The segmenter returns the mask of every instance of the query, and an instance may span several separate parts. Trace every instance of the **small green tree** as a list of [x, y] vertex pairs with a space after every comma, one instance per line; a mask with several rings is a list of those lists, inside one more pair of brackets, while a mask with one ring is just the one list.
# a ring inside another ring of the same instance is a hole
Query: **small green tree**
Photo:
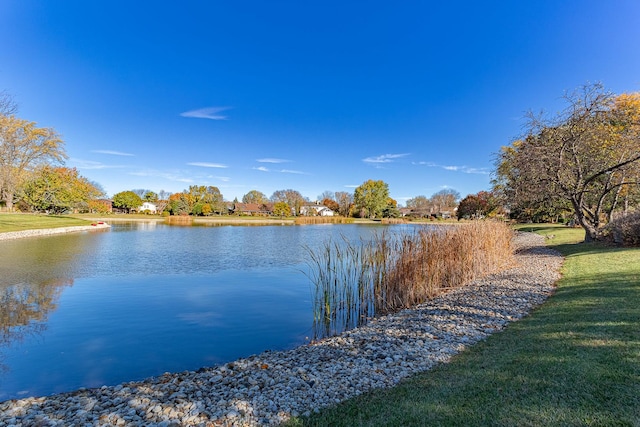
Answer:
[[139, 208], [142, 204], [142, 200], [139, 195], [132, 191], [124, 191], [119, 193], [118, 193], [113, 196], [113, 206], [118, 208], [125, 209], [126, 213], [130, 213], [131, 209], [135, 209]]
[[397, 206], [397, 201], [391, 198], [388, 198], [387, 204], [385, 208], [384, 208], [382, 212], [382, 216], [385, 218], [397, 218], [401, 216], [400, 212]]
[[144, 195], [142, 199], [144, 200], [142, 201], [150, 202], [154, 203], [158, 201], [159, 198], [157, 193], [156, 193], [152, 191], [147, 191]]
[[381, 217], [383, 210], [388, 206], [389, 193], [388, 184], [381, 180], [368, 180], [354, 190], [354, 201], [357, 208], [362, 212], [362, 216], [372, 218]]

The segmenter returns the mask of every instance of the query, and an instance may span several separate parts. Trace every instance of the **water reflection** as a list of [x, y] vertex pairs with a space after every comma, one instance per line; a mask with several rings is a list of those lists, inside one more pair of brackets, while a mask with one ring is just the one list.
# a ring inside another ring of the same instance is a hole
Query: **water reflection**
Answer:
[[23, 283], [12, 285], [0, 285], [0, 370], [5, 371], [9, 368], [2, 363], [2, 348], [17, 342], [23, 341], [26, 337], [42, 333], [46, 327], [47, 316], [57, 308], [57, 302], [62, 292], [62, 288], [73, 284], [73, 279], [52, 279], [38, 284], [29, 284]]
[[328, 236], [346, 235], [353, 239], [370, 236], [375, 227], [340, 225], [237, 227], [171, 227], [159, 222], [117, 223], [107, 232], [62, 235], [0, 242], [0, 352], [7, 370], [0, 377], [0, 400], [31, 395], [42, 395], [139, 379], [169, 371], [193, 370], [270, 350], [293, 348], [313, 336], [312, 287], [304, 273], [306, 254], [304, 247], [319, 247]]
[[96, 240], [85, 233], [5, 241], [0, 246], [1, 259], [0, 266], [0, 368], [5, 372], [10, 368], [3, 363], [3, 349], [32, 337], [43, 333], [47, 326], [47, 321], [50, 314], [58, 308], [57, 304], [64, 288], [73, 285], [76, 272], [74, 267], [85, 261], [85, 254], [89, 254]]

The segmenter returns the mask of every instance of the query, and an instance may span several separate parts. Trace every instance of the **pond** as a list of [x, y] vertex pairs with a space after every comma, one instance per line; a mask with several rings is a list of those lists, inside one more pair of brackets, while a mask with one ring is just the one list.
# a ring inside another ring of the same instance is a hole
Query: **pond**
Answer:
[[121, 383], [157, 375], [219, 364], [265, 351], [291, 349], [313, 338], [312, 284], [305, 274], [307, 248], [317, 248], [329, 238], [366, 239], [383, 226], [369, 225], [244, 226], [175, 227], [154, 222], [115, 223], [104, 232], [77, 233], [0, 242], [0, 400], [41, 395]]

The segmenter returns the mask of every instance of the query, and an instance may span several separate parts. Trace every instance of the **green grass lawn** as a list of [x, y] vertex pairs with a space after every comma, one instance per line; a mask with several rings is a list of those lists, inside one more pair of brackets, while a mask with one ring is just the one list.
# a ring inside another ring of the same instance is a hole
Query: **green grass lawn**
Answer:
[[416, 376], [391, 389], [378, 390], [353, 399], [308, 418], [294, 419], [288, 425], [337, 426], [484, 426], [489, 425], [512, 426], [612, 426], [640, 426], [640, 248], [611, 248], [596, 244], [579, 243], [585, 235], [581, 229], [545, 225], [520, 228], [550, 236], [547, 242], [567, 256], [556, 294], [531, 315], [455, 357], [451, 362]]
[[5, 232], [63, 227], [88, 225], [92, 223], [86, 220], [65, 216], [42, 215], [28, 214], [18, 214], [0, 213], [0, 233]]

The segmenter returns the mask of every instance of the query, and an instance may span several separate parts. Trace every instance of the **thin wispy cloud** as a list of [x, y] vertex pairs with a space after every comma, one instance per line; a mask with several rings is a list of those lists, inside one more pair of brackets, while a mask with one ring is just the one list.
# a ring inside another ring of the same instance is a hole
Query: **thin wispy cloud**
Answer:
[[172, 181], [186, 183], [194, 183], [193, 179], [188, 178], [176, 173], [169, 173], [152, 170], [148, 170], [144, 171], [130, 172], [129, 175], [144, 177], [156, 177], [161, 178]]
[[211, 176], [208, 178], [216, 179], [223, 182], [228, 182], [232, 179], [230, 177], [218, 176]]
[[70, 164], [74, 165], [78, 169], [89, 170], [112, 169], [120, 168], [124, 168], [126, 166], [118, 165], [107, 165], [100, 162], [73, 158], [69, 160]]
[[286, 169], [276, 170], [272, 170], [268, 168], [263, 166], [258, 166], [260, 167], [254, 167], [251, 169], [256, 170], [263, 172], [269, 172], [280, 173], [289, 174], [306, 175], [310, 175], [307, 173], [302, 171], [296, 170]]
[[369, 164], [378, 165], [395, 162], [395, 160], [409, 155], [409, 153], [403, 153], [399, 154], [386, 154], [377, 156], [369, 157], [362, 159], [362, 161]]
[[218, 163], [198, 162], [189, 162], [191, 163], [187, 163], [187, 165], [200, 167], [211, 168], [226, 168], [229, 166], [222, 164]]
[[349, 184], [351, 185], [344, 185], [345, 188], [356, 188], [360, 185]]
[[463, 165], [442, 165], [431, 162], [419, 161], [421, 162], [414, 162], [415, 165], [418, 165], [430, 167], [435, 167], [447, 170], [452, 171], [460, 172], [470, 174], [476, 174], [489, 175], [490, 173], [489, 168], [476, 168], [470, 167]]
[[92, 150], [91, 152], [100, 154], [104, 154], [118, 156], [134, 156], [134, 154], [117, 151], [109, 150]]
[[258, 159], [255, 161], [262, 163], [272, 163], [274, 164], [287, 163], [292, 161], [286, 159], [272, 158], [264, 158], [262, 159]]
[[188, 111], [182, 113], [179, 115], [183, 117], [196, 118], [200, 118], [214, 120], [227, 120], [229, 116], [220, 114], [221, 112], [226, 111], [233, 107], [207, 107], [205, 108]]

